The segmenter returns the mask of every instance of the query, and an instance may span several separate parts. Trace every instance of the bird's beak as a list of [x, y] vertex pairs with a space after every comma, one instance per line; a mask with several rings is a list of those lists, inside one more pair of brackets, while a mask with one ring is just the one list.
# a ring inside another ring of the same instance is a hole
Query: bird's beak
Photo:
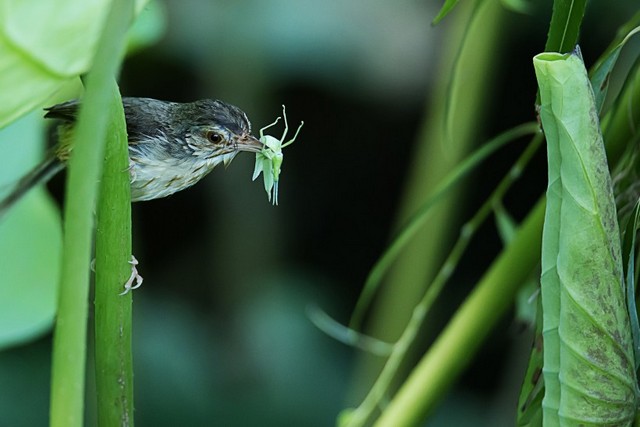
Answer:
[[237, 141], [237, 148], [239, 151], [254, 152], [260, 152], [263, 148], [263, 144], [257, 139], [249, 134], [243, 134]]

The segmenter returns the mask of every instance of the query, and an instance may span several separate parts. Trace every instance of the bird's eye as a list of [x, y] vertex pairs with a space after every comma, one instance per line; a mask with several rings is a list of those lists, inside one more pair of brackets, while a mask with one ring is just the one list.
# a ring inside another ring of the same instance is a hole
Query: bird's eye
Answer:
[[223, 136], [217, 132], [209, 131], [206, 134], [206, 138], [212, 143], [217, 144], [221, 143], [223, 140]]

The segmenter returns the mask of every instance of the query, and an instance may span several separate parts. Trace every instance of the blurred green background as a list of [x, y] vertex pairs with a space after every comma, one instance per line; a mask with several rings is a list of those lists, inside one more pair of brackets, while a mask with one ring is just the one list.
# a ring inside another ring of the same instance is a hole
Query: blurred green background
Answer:
[[[120, 82], [122, 94], [180, 101], [217, 97], [242, 108], [252, 120], [255, 131], [274, 120], [285, 103], [291, 125], [306, 121], [297, 143], [286, 149], [277, 208], [269, 205], [260, 180], [252, 182], [253, 155], [240, 154], [226, 170], [219, 168], [193, 188], [165, 199], [133, 204], [134, 251], [146, 282], [134, 295], [134, 358], [137, 426], [331, 426], [342, 408], [358, 404], [372, 379], [357, 373], [360, 353], [329, 338], [311, 324], [305, 310], [315, 305], [346, 324], [368, 272], [389, 241], [417, 137], [429, 104], [444, 43], [454, 17], [433, 28], [429, 25], [441, 4], [437, 1], [408, 1], [358, 0], [348, 1], [167, 0], [159, 2], [166, 31], [157, 45], [135, 51], [125, 61]], [[520, 382], [526, 366], [531, 335], [509, 317], [498, 329], [428, 425], [512, 425]], [[507, 12], [506, 33], [499, 35], [499, 59], [492, 70], [478, 144], [510, 126], [534, 119], [535, 80], [530, 58], [544, 48], [552, 2], [532, 2], [529, 15]], [[0, 426], [38, 426], [47, 424], [51, 338], [48, 334], [32, 343], [0, 352]], [[480, 231], [425, 333], [425, 347], [502, 245], [491, 223]], [[591, 2], [580, 44], [588, 66], [596, 59], [631, 12], [633, 6]], [[481, 203], [521, 151], [522, 145], [513, 144], [495, 156], [473, 177], [451, 223], [453, 229]], [[543, 152], [506, 200], [507, 208], [519, 221], [547, 186]], [[65, 177], [59, 176], [48, 185], [60, 203]], [[93, 423], [94, 402], [88, 401], [87, 426]]]

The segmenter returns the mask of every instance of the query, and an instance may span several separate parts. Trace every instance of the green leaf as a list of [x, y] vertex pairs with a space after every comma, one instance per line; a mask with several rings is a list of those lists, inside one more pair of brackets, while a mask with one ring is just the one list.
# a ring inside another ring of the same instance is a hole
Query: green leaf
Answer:
[[[51, 327], [55, 312], [60, 265], [62, 235], [59, 212], [42, 187], [31, 192], [0, 220], [0, 349], [23, 342], [45, 332]], [[3, 166], [0, 170], [0, 189], [9, 188], [18, 181], [20, 177], [34, 166], [42, 156], [43, 134], [43, 119], [37, 114], [32, 114], [0, 131], [0, 156], [3, 160]], [[20, 149], [15, 148], [20, 143]]]
[[443, 18], [449, 14], [456, 5], [457, 4], [459, 0], [446, 0], [436, 17], [432, 20], [432, 25], [437, 25]]
[[[536, 297], [539, 291], [538, 286], [538, 280], [532, 277], [524, 283], [518, 292], [515, 302], [515, 317], [517, 321], [527, 326], [536, 324], [537, 310], [535, 302], [537, 298]], [[518, 225], [506, 210], [501, 202], [496, 202], [493, 207], [498, 232], [504, 245], [507, 247], [517, 233]]]
[[[519, 427], [542, 427], [542, 409], [541, 405], [545, 390], [542, 372], [543, 366], [543, 347], [542, 324], [542, 312], [541, 307], [539, 307], [536, 322], [536, 330], [527, 368], [523, 381], [518, 404], [517, 421], [516, 425]], [[538, 299], [538, 306], [542, 305]]]
[[158, 42], [165, 32], [167, 24], [167, 13], [164, 4], [158, 1], [145, 0], [149, 2], [141, 11], [128, 33], [127, 48], [127, 53], [130, 54], [134, 53]]
[[[546, 390], [543, 407], [545, 425], [588, 424], [630, 425], [634, 418], [637, 398], [632, 339], [625, 297], [620, 239], [612, 187], [592, 89], [581, 57], [578, 50], [571, 54], [544, 53], [533, 58], [542, 103], [540, 114], [548, 145], [549, 171], [548, 203], [543, 238], [542, 263], [542, 287], [544, 350], [544, 379]], [[546, 335], [554, 335], [557, 329], [557, 338], [548, 340]]]
[[626, 274], [626, 294], [634, 347], [635, 366], [636, 372], [640, 367], [640, 324], [636, 304], [636, 288], [635, 284], [636, 268], [635, 254], [637, 249], [636, 239], [638, 230], [640, 226], [640, 202], [637, 202], [634, 210], [634, 214], [629, 219], [625, 234], [623, 240], [623, 249], [626, 253], [626, 263], [627, 267]]
[[[628, 40], [634, 35], [640, 32], [640, 27], [635, 27], [627, 33], [625, 37], [620, 42], [608, 49], [605, 53], [594, 66], [591, 73], [591, 83], [594, 91], [596, 108], [599, 114], [601, 112], [606, 96], [608, 90], [611, 73], [619, 56], [620, 52]], [[640, 13], [638, 13], [636, 17], [640, 18]]]
[[[111, 2], [107, 0], [60, 0], [52, 1], [30, 0], [0, 0], [0, 91], [3, 95], [3, 101], [0, 105], [0, 128], [26, 113], [42, 105], [60, 89], [74, 81], [90, 68], [98, 37], [105, 21], [107, 9]], [[135, 10], [140, 11], [147, 0], [137, 0]]]
[[573, 50], [578, 41], [581, 23], [585, 12], [586, 4], [586, 0], [555, 0], [553, 4], [553, 11], [545, 49], [546, 52], [556, 52], [565, 53]]

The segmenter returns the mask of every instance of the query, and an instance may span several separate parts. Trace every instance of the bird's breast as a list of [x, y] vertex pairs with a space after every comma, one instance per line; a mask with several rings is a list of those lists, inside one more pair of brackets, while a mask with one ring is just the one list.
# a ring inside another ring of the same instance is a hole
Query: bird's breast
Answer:
[[131, 195], [132, 201], [150, 200], [165, 197], [194, 185], [210, 172], [216, 166], [217, 162], [197, 159], [182, 160], [173, 158], [162, 160], [152, 160], [130, 156], [130, 167]]

